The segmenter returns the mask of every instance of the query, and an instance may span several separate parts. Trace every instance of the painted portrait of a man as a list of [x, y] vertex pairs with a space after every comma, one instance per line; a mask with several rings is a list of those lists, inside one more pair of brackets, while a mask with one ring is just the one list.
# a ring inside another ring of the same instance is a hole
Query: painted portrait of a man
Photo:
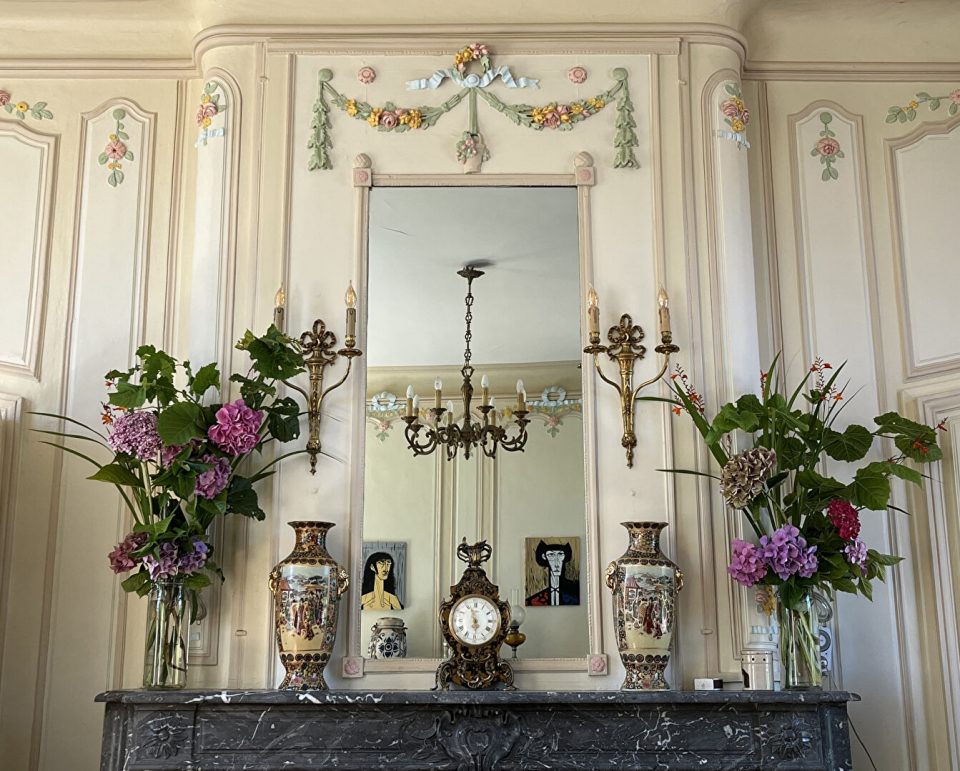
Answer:
[[360, 603], [363, 610], [399, 610], [404, 608], [403, 585], [406, 551], [406, 543], [365, 542], [363, 546], [364, 565], [362, 574]]
[[526, 605], [535, 607], [540, 606], [580, 605], [579, 560], [579, 537], [569, 538], [528, 538], [526, 553]]

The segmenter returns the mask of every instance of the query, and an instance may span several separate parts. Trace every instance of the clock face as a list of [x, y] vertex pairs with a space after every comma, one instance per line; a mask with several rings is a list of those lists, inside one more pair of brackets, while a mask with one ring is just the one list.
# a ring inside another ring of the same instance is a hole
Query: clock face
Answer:
[[488, 598], [480, 595], [471, 595], [461, 599], [452, 607], [449, 617], [449, 623], [450, 631], [456, 639], [467, 645], [479, 646], [489, 642], [494, 639], [500, 628], [501, 617], [500, 610], [496, 604]]

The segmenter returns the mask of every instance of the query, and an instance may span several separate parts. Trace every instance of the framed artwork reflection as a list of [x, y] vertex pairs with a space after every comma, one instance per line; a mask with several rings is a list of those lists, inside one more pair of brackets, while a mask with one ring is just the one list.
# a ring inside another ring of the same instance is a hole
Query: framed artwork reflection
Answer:
[[407, 542], [364, 541], [362, 547], [363, 567], [360, 598], [361, 608], [365, 610], [398, 610], [405, 608], [405, 573], [407, 554]]

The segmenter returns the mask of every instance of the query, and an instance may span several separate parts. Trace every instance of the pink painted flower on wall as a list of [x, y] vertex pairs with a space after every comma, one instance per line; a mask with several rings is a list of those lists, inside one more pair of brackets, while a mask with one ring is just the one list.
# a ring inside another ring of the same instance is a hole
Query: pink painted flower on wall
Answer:
[[832, 138], [822, 138], [817, 142], [816, 147], [820, 154], [829, 156], [837, 154], [840, 150], [839, 142]]
[[950, 100], [955, 104], [960, 105], [960, 89], [955, 89], [957, 90], [952, 91], [949, 95]]
[[0, 91], [0, 106], [4, 106], [10, 103], [11, 98], [11, 94], [6, 91]]
[[395, 112], [391, 111], [383, 111], [379, 117], [379, 125], [389, 130], [394, 128], [398, 125], [399, 119]]
[[358, 72], [357, 76], [359, 81], [363, 84], [368, 85], [374, 82], [376, 78], [376, 71], [371, 66], [363, 66]]
[[726, 116], [732, 118], [738, 116], [740, 110], [735, 99], [730, 98], [723, 101], [720, 106], [721, 112]]
[[567, 74], [570, 81], [575, 84], [582, 84], [587, 80], [588, 74], [586, 69], [582, 66], [575, 66], [569, 69]]
[[121, 160], [127, 151], [126, 145], [118, 139], [108, 142], [104, 150], [104, 151], [108, 158], [112, 160]]
[[836, 160], [844, 158], [844, 154], [835, 132], [829, 127], [833, 120], [833, 115], [827, 111], [823, 111], [818, 117], [822, 124], [822, 129], [819, 133], [819, 138], [811, 150], [809, 155], [819, 158], [819, 162], [822, 166], [821, 180], [826, 182], [839, 179], [839, 173], [835, 166]]
[[198, 127], [209, 127], [213, 117], [219, 113], [218, 105], [211, 101], [201, 104], [197, 113], [196, 119]]

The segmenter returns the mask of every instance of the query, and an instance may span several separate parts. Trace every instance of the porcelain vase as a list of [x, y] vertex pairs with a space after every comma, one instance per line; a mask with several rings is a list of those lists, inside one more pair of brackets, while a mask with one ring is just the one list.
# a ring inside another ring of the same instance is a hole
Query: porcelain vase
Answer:
[[369, 658], [376, 659], [402, 658], [406, 657], [407, 651], [406, 628], [402, 619], [394, 617], [384, 617], [378, 619], [372, 628], [368, 654]]
[[331, 557], [326, 548], [326, 536], [333, 523], [316, 521], [295, 521], [289, 523], [297, 535], [293, 551], [276, 565], [270, 575], [270, 587], [274, 597], [275, 634], [286, 676], [278, 688], [286, 690], [327, 690], [323, 674], [332, 652], [336, 635], [340, 596], [346, 591], [349, 581], [347, 572]]
[[624, 522], [630, 538], [628, 548], [622, 556], [610, 564], [606, 571], [606, 582], [613, 594], [614, 619], [618, 648], [626, 673], [622, 690], [659, 690], [670, 689], [665, 677], [674, 630], [677, 594], [683, 587], [683, 575], [679, 568], [663, 554], [660, 548], [660, 534], [668, 523], [656, 522]]

